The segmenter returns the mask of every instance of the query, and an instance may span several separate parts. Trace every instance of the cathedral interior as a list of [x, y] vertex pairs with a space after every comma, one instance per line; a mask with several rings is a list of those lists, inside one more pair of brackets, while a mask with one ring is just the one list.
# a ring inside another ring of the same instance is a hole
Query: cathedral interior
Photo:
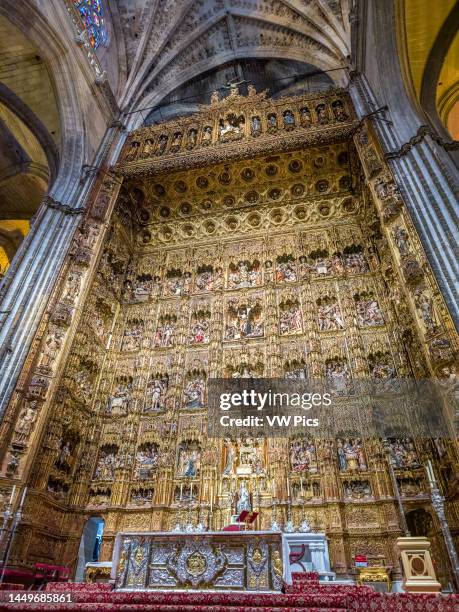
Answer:
[[[70, 580], [83, 581], [87, 562], [111, 562], [117, 534], [124, 532], [169, 532], [186, 525], [221, 532], [240, 508], [257, 512], [254, 529], [265, 533], [272, 525], [303, 524], [326, 536], [332, 570], [338, 579], [356, 580], [356, 558], [363, 555], [401, 581], [402, 571], [396, 541], [403, 536], [427, 537], [441, 588], [459, 590], [459, 449], [457, 441], [458, 397], [458, 141], [459, 134], [458, 5], [452, 0], [347, 0], [0, 0], [0, 502], [3, 524], [0, 545], [2, 575], [8, 567], [27, 574], [39, 563], [70, 568]], [[333, 440], [295, 434], [287, 437], [208, 436], [208, 383], [213, 378], [328, 380], [345, 414], [359, 411], [352, 384], [360, 380], [435, 379], [444, 391], [436, 408], [447, 424], [448, 436], [426, 438], [397, 435], [385, 438], [357, 436], [345, 418]]]

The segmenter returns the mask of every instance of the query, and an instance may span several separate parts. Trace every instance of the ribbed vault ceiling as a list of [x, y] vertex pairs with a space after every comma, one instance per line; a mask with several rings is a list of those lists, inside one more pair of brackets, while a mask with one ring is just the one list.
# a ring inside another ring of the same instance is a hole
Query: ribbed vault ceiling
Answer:
[[121, 102], [125, 111], [156, 106], [174, 91], [214, 69], [239, 59], [276, 59], [303, 63], [321, 71], [334, 71], [329, 74], [336, 84], [345, 84], [344, 71], [335, 70], [346, 65], [349, 52], [349, 0], [118, 0], [118, 12], [125, 41], [128, 69], [128, 78]]

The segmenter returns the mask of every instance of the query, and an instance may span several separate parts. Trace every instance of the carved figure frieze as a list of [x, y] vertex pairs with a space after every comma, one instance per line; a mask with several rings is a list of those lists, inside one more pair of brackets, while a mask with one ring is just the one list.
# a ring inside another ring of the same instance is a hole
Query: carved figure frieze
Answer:
[[264, 336], [264, 323], [262, 301], [260, 297], [248, 297], [250, 298], [230, 299], [227, 303], [227, 311], [225, 333], [225, 340], [237, 340], [243, 338], [255, 338]]
[[163, 412], [166, 408], [166, 401], [169, 384], [169, 375], [165, 372], [156, 372], [151, 375], [147, 384], [144, 408], [144, 412]]
[[177, 469], [177, 476], [180, 478], [195, 478], [199, 473], [201, 466], [200, 464], [201, 460], [201, 448], [198, 442], [194, 441], [186, 441], [179, 447]]

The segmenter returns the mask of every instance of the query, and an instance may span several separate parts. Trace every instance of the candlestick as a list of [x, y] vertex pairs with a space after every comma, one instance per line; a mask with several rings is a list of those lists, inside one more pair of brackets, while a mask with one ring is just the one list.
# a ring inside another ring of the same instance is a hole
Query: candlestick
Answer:
[[432, 464], [430, 459], [428, 459], [427, 464], [427, 471], [429, 480], [431, 483], [435, 483], [436, 481], [435, 475], [433, 469]]
[[16, 489], [16, 485], [13, 485], [13, 486], [10, 497], [9, 504], [11, 505], [13, 501], [14, 495]]
[[272, 494], [274, 499], [276, 498], [276, 494], [275, 481], [273, 477], [272, 482]]
[[27, 490], [27, 486], [26, 486], [23, 491], [22, 497], [20, 502], [20, 506], [18, 507], [22, 508], [25, 498]]
[[303, 492], [303, 480], [301, 476], [300, 481], [300, 487], [301, 495], [302, 499], [304, 497]]
[[211, 488], [210, 495], [210, 513], [212, 513], [213, 505], [213, 488]]
[[190, 491], [190, 502], [194, 501], [193, 500], [193, 482], [191, 482]]
[[287, 481], [286, 479], [287, 487], [287, 497], [290, 498], [290, 492], [289, 479], [287, 475]]

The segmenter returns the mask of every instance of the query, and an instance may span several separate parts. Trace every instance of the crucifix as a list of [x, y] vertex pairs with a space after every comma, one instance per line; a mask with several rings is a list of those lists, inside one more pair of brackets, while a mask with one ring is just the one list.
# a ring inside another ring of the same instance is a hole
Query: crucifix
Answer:
[[234, 78], [232, 81], [228, 81], [226, 86], [221, 87], [224, 89], [229, 89], [230, 91], [229, 97], [233, 97], [239, 95], [239, 85], [248, 83], [248, 81], [244, 79], [243, 80], [234, 82]]

